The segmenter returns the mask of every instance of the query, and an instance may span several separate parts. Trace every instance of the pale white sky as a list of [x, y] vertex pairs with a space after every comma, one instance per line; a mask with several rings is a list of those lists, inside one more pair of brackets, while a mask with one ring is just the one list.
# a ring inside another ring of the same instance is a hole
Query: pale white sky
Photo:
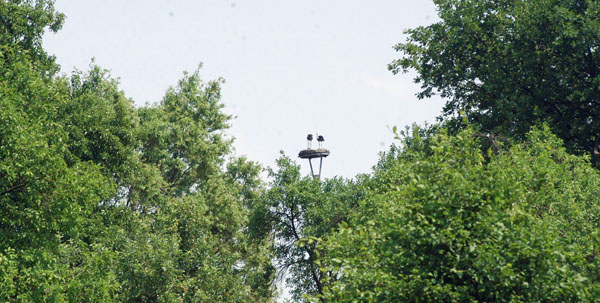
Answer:
[[[168, 87], [176, 84], [184, 70], [193, 71], [202, 62], [201, 76], [206, 80], [222, 77], [226, 80], [222, 93], [227, 112], [236, 116], [229, 133], [235, 137], [236, 153], [272, 167], [281, 150], [295, 159], [299, 150], [306, 147], [305, 134], [319, 132], [326, 138], [324, 146], [332, 153], [323, 163], [323, 177], [338, 175], [350, 178], [359, 173], [369, 172], [378, 159], [378, 152], [386, 149], [393, 141], [392, 126], [403, 127], [414, 122], [432, 121], [442, 111], [441, 99], [416, 100], [417, 85], [412, 83], [413, 74], [394, 75], [387, 70], [387, 64], [400, 55], [392, 49], [393, 45], [404, 40], [403, 30], [438, 20], [431, 0], [362, 1], [268, 1], [214, 0], [192, 1], [162, 0], [57, 0], [56, 9], [68, 15], [63, 29], [56, 34], [47, 34], [44, 38], [44, 45], [48, 52], [55, 55], [64, 72], [87, 69], [93, 56], [99, 66], [112, 70], [112, 76], [120, 79], [122, 90], [139, 105], [160, 100]], [[308, 163], [302, 162], [304, 174], [309, 172]]]

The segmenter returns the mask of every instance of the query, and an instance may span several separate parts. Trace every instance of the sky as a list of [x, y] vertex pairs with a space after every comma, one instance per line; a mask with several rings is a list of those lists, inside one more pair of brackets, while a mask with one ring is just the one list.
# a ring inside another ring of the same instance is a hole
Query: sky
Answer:
[[379, 152], [387, 149], [394, 141], [392, 127], [402, 128], [413, 123], [434, 122], [443, 107], [443, 100], [437, 98], [418, 100], [415, 96], [420, 86], [413, 83], [414, 73], [393, 75], [387, 68], [388, 64], [401, 56], [392, 46], [406, 40], [403, 30], [437, 22], [434, 4], [429, 0], [361, 1], [343, 0], [268, 1], [214, 0], [190, 1], [164, 0], [57, 0], [56, 9], [68, 16], [61, 31], [44, 35], [44, 46], [48, 53], [55, 55], [64, 73], [88, 69], [92, 59], [101, 67], [110, 70], [112, 77], [120, 79], [120, 89], [139, 106], [159, 102], [168, 88], [177, 84], [184, 71], [194, 72], [201, 64], [200, 76], [207, 81], [223, 77], [222, 98], [226, 112], [235, 116], [228, 134], [235, 137], [235, 153], [272, 168], [281, 150], [302, 165], [302, 173], [309, 174], [308, 162], [297, 158], [298, 152], [307, 147], [306, 134], [318, 133], [326, 137], [323, 147], [330, 150], [330, 156], [323, 161], [323, 177], [341, 176], [351, 178], [360, 173], [368, 173], [377, 161]]

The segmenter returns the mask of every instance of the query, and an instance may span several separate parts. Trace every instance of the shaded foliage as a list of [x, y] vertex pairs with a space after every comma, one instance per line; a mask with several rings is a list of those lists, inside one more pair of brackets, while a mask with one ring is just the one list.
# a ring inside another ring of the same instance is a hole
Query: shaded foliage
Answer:
[[408, 41], [397, 45], [396, 49], [404, 55], [388, 66], [394, 73], [403, 72], [413, 69], [417, 71], [416, 82], [422, 85], [418, 98], [425, 98], [437, 93], [448, 100], [445, 106], [443, 117], [452, 120], [456, 127], [464, 125], [460, 115], [466, 115], [470, 123], [475, 123], [484, 131], [523, 140], [526, 133], [532, 125], [548, 124], [554, 133], [563, 139], [568, 150], [577, 153], [591, 153], [595, 144], [599, 144], [600, 74], [600, 57], [597, 52], [600, 45], [600, 4], [593, 0], [497, 0], [493, 1], [477, 0], [436, 0], [436, 5], [440, 21], [428, 26], [423, 26], [408, 30]]
[[300, 302], [305, 294], [318, 294], [322, 292], [326, 277], [335, 279], [334, 273], [320, 271], [319, 259], [321, 252], [317, 249], [318, 238], [330, 234], [353, 211], [359, 198], [362, 194], [360, 183], [340, 178], [327, 179], [322, 181], [308, 176], [301, 176], [299, 166], [288, 157], [282, 154], [277, 161], [277, 170], [271, 170], [269, 175], [272, 179], [269, 190], [263, 195], [260, 203], [255, 209], [250, 227], [257, 233], [271, 234], [274, 238], [274, 244], [276, 263], [280, 272], [280, 277], [285, 279], [294, 300]]
[[536, 302], [594, 301], [600, 290], [598, 282], [598, 221], [599, 207], [598, 200], [600, 176], [586, 158], [567, 154], [561, 142], [546, 129], [531, 130], [525, 142], [504, 147], [498, 154], [482, 150], [479, 136], [470, 129], [449, 137], [443, 129], [433, 136], [421, 139], [416, 131], [390, 165], [377, 172], [371, 183], [369, 194], [362, 200], [354, 216], [324, 243], [323, 270], [339, 272], [339, 280], [329, 283], [320, 299], [327, 302], [429, 302], [433, 301]]

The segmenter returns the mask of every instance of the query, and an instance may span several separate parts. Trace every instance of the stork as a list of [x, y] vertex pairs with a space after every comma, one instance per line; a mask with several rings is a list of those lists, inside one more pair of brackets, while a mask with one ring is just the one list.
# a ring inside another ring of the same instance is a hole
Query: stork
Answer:
[[322, 142], [324, 141], [324, 137], [321, 135], [316, 134], [318, 135], [317, 140], [319, 143], [319, 148], [322, 148]]
[[310, 149], [311, 148], [311, 144], [313, 139], [313, 135], [312, 134], [308, 134], [307, 136], [308, 144], [308, 149]]

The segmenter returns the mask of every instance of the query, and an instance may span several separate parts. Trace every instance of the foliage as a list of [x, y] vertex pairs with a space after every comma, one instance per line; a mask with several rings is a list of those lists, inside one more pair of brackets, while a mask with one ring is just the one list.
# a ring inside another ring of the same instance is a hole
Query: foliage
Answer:
[[347, 218], [361, 194], [361, 187], [355, 182], [339, 178], [327, 179], [322, 181], [308, 176], [302, 177], [300, 173], [300, 167], [288, 157], [283, 154], [277, 161], [277, 171], [271, 170], [270, 175], [273, 179], [268, 190], [263, 196], [261, 202], [255, 209], [250, 226], [255, 233], [271, 233], [275, 239], [275, 255], [280, 275], [285, 277], [287, 286], [291, 289], [292, 299], [299, 302], [304, 294], [318, 294], [322, 292], [323, 286], [323, 281], [327, 275], [334, 274], [321, 271], [318, 259], [321, 253], [317, 248], [318, 243], [317, 239], [328, 234]]
[[191, 75], [185, 74], [177, 87], [169, 89], [159, 106], [140, 109], [142, 149], [142, 161], [159, 167], [163, 178], [170, 186], [169, 190], [176, 195], [181, 195], [189, 193], [194, 189], [194, 185], [201, 185], [211, 176], [217, 173], [224, 160], [223, 156], [230, 151], [230, 141], [224, 138], [222, 131], [228, 127], [229, 116], [221, 112], [223, 106], [220, 102], [220, 88], [221, 80], [205, 83], [200, 79], [198, 70]]
[[54, 1], [50, 0], [21, 0], [19, 1], [4, 1], [0, 2], [0, 51], [2, 55], [0, 59], [8, 63], [14, 59], [13, 55], [20, 53], [26, 56], [35, 63], [34, 69], [42, 75], [50, 76], [59, 70], [54, 62], [53, 57], [47, 55], [42, 46], [41, 38], [46, 29], [56, 32], [61, 28], [65, 18], [63, 14], [54, 11]]
[[[372, 174], [349, 180], [338, 178], [319, 180], [301, 176], [299, 167], [285, 154], [279, 158], [267, 189], [260, 179], [260, 165], [233, 154], [232, 139], [226, 135], [231, 117], [223, 112], [220, 80], [203, 82], [199, 70], [186, 74], [158, 103], [137, 108], [106, 70], [92, 64], [88, 71], [58, 76], [58, 66], [42, 47], [41, 36], [45, 30], [58, 31], [64, 19], [49, 0], [0, 2], [0, 301], [15, 302], [273, 302], [275, 275], [285, 276], [295, 301], [310, 300], [335, 302], [448, 301], [592, 301], [599, 296], [600, 212], [598, 201], [600, 176], [585, 157], [569, 155], [565, 150], [583, 152], [597, 141], [598, 47], [598, 3], [589, 0], [479, 1], [438, 0], [441, 22], [409, 31], [409, 42], [397, 46], [406, 56], [390, 65], [394, 72], [416, 67], [424, 87], [419, 97], [429, 97], [436, 89], [450, 99], [444, 113], [453, 118], [447, 124], [395, 133], [403, 142], [382, 155]], [[566, 149], [547, 126], [525, 134], [530, 125], [544, 121], [566, 142]], [[473, 122], [484, 130], [483, 134], [469, 128], [458, 132], [455, 127]]]
[[[0, 64], [0, 69], [5, 76], [0, 83], [0, 199], [0, 255], [6, 270], [0, 279], [4, 281], [0, 296], [1, 300], [19, 302], [103, 301], [115, 297], [116, 284], [114, 274], [106, 269], [106, 264], [112, 256], [105, 249], [85, 240], [89, 227], [94, 225], [94, 214], [100, 201], [107, 199], [115, 193], [115, 187], [104, 179], [101, 167], [94, 163], [85, 161], [71, 161], [65, 158], [68, 148], [68, 132], [65, 127], [65, 122], [56, 119], [62, 104], [69, 98], [61, 92], [68, 90], [63, 80], [52, 81], [37, 71], [38, 67], [27, 54], [18, 51], [18, 46], [6, 45], [4, 49], [11, 49], [6, 55], [11, 58]], [[85, 293], [93, 290], [93, 294]]]
[[532, 130], [524, 143], [502, 148], [497, 154], [490, 150], [482, 150], [478, 134], [469, 128], [451, 137], [443, 130], [430, 137], [420, 138], [418, 131], [399, 152], [393, 165], [376, 173], [366, 197], [361, 200], [356, 214], [322, 245], [327, 254], [322, 258], [323, 270], [339, 272], [339, 280], [330, 282], [319, 299], [328, 302], [533, 302], [578, 302], [593, 301], [599, 296], [598, 272], [600, 243], [597, 238], [600, 228], [598, 224], [600, 176], [591, 166], [587, 158], [568, 155], [560, 141], [546, 128]]
[[422, 26], [407, 31], [409, 41], [397, 45], [396, 49], [404, 55], [388, 67], [395, 73], [415, 69], [419, 75], [415, 79], [422, 89], [417, 97], [424, 98], [439, 92], [447, 101], [443, 116], [452, 120], [456, 126], [462, 125], [461, 114], [467, 115], [469, 121], [478, 125], [483, 131], [511, 137], [521, 140], [532, 125], [547, 123], [558, 136], [563, 139], [568, 150], [572, 152], [589, 154], [600, 140], [599, 110], [600, 106], [600, 57], [597, 52], [600, 45], [600, 3], [592, 0], [435, 0], [440, 21], [429, 26]]
[[109, 72], [93, 65], [88, 72], [75, 71], [70, 77], [55, 74], [59, 68], [41, 47], [41, 35], [45, 29], [59, 30], [63, 16], [53, 11], [53, 1], [12, 1], [0, 3], [0, 223], [0, 302], [270, 302], [273, 295], [274, 270], [267, 236], [250, 233], [246, 226], [263, 184], [259, 178], [260, 168], [256, 163], [232, 155], [231, 141], [225, 134], [230, 117], [222, 112], [223, 105], [220, 101], [220, 80], [205, 83], [200, 79], [199, 71], [184, 76], [177, 86], [168, 90], [161, 103], [136, 109], [132, 100], [127, 98]]

